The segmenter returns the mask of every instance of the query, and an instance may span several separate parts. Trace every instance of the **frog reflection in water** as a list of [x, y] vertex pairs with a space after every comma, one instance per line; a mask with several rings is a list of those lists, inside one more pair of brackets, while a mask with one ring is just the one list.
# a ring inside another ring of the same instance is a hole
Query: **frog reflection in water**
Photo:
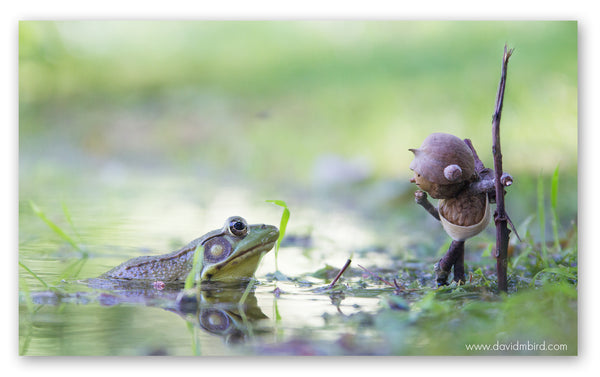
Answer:
[[263, 224], [249, 225], [243, 217], [235, 216], [227, 219], [223, 228], [208, 233], [176, 251], [167, 254], [156, 256], [145, 256], [134, 258], [110, 270], [98, 278], [103, 279], [133, 281], [161, 281], [165, 283], [183, 283], [191, 270], [195, 252], [198, 246], [202, 245], [204, 249], [200, 278], [203, 281], [232, 282], [250, 279], [256, 271], [261, 256], [273, 247], [279, 236], [279, 231], [277, 227]]

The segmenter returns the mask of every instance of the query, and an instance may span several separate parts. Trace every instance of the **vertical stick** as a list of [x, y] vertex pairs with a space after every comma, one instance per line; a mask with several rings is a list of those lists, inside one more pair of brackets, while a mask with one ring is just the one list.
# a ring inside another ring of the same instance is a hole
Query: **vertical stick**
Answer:
[[496, 99], [496, 106], [493, 118], [493, 140], [492, 149], [494, 162], [495, 180], [496, 206], [495, 222], [496, 228], [496, 248], [498, 289], [507, 293], [507, 268], [508, 260], [507, 253], [509, 237], [509, 233], [504, 203], [504, 188], [501, 182], [502, 172], [502, 158], [500, 140], [500, 123], [506, 80], [508, 61], [513, 52], [513, 49], [507, 50], [506, 44], [504, 50], [501, 76]]

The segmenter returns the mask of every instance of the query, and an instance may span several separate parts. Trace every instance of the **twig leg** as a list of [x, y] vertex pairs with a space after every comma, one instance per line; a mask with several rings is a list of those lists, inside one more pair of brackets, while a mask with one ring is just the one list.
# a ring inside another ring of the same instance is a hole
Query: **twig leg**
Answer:
[[453, 281], [460, 283], [465, 283], [464, 252], [464, 241], [460, 241], [460, 247], [457, 247], [457, 255], [456, 260], [454, 264], [453, 275]]
[[448, 275], [454, 266], [454, 280], [457, 281], [462, 280], [464, 283], [464, 241], [452, 241], [452, 242], [447, 252], [434, 267], [434, 270], [436, 274], [436, 281], [438, 286], [444, 285], [448, 285]]

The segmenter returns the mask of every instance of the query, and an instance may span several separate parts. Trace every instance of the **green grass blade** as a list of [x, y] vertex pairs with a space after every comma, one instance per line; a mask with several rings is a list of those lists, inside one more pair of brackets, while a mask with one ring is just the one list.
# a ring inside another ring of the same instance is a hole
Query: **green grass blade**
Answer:
[[543, 261], [542, 262], [545, 267], [549, 267], [548, 254], [546, 242], [545, 231], [545, 218], [544, 193], [543, 178], [541, 174], [538, 178], [537, 186], [538, 206], [538, 219], [540, 227], [540, 237], [542, 257]]
[[558, 222], [557, 208], [558, 192], [559, 170], [559, 166], [557, 166], [552, 177], [551, 192], [551, 204], [552, 220], [552, 224], [554, 240], [554, 244], [557, 251], [561, 251], [560, 241], [558, 231]]
[[[67, 221], [71, 228], [71, 229], [76, 236], [79, 241], [78, 245], [81, 244], [81, 238], [77, 231], [77, 228], [75, 227], [73, 222], [69, 211], [65, 203], [63, 202], [62, 204], [63, 212]], [[88, 254], [87, 252], [82, 250], [82, 252], [86, 257]]]
[[58, 235], [64, 240], [73, 246], [77, 250], [84, 254], [85, 253], [77, 243], [62, 230], [62, 229], [49, 219], [47, 217], [43, 211], [33, 202], [33, 201], [29, 200], [30, 206], [35, 214], [43, 221]]
[[276, 244], [274, 252], [275, 256], [275, 267], [277, 271], [279, 271], [278, 264], [278, 253], [281, 242], [284, 238], [288, 221], [290, 216], [290, 212], [285, 201], [279, 200], [266, 200], [266, 202], [271, 203], [283, 207], [283, 211], [280, 223], [279, 230], [279, 237]]
[[531, 281], [530, 285], [533, 286], [537, 280], [538, 276], [541, 274], [546, 274], [544, 273], [557, 275], [566, 279], [577, 281], [577, 276], [571, 272], [571, 268], [554, 268], [550, 267], [542, 270], [535, 274]]
[[195, 250], [193, 259], [192, 268], [190, 272], [186, 278], [184, 289], [188, 289], [192, 288], [200, 282], [201, 278], [202, 260], [203, 260], [204, 249], [203, 245], [198, 245]]
[[46, 289], [49, 289], [49, 285], [42, 279], [24, 264], [23, 263], [19, 261], [19, 265], [24, 269], [32, 276], [43, 284]]
[[81, 258], [72, 263], [68, 266], [65, 269], [59, 277], [58, 281], [72, 279], [76, 278], [78, 276], [86, 262], [87, 262], [88, 258], [87, 254], [84, 254]]

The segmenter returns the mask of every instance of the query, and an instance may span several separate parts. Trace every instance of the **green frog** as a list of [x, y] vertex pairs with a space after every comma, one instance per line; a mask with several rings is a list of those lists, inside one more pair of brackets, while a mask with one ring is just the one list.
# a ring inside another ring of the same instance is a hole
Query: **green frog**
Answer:
[[222, 229], [212, 231], [192, 241], [187, 245], [176, 251], [167, 254], [156, 256], [144, 256], [131, 259], [101, 275], [100, 279], [114, 279], [128, 281], [142, 281], [172, 283], [183, 283], [191, 270], [196, 250], [199, 246], [203, 246], [203, 257], [200, 277], [202, 281], [234, 282], [253, 277], [262, 255], [272, 249], [279, 236], [279, 231], [277, 227], [263, 224], [249, 225], [243, 217], [235, 216], [227, 219]]

